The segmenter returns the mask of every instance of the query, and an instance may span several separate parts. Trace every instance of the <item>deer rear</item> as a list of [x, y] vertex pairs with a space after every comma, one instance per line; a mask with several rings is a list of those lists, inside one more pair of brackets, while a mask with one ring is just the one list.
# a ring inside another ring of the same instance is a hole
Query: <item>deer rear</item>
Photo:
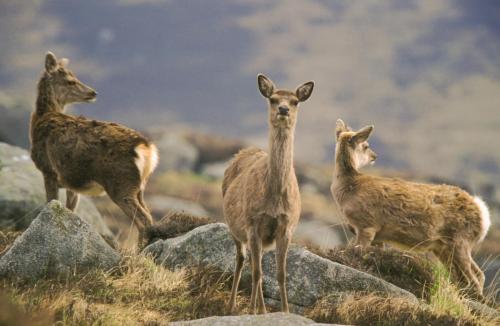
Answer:
[[144, 202], [143, 193], [148, 179], [158, 163], [158, 153], [156, 147], [138, 132], [117, 124], [87, 119], [83, 117], [75, 117], [64, 113], [65, 104], [94, 101], [97, 94], [93, 89], [79, 81], [73, 72], [67, 68], [68, 59], [57, 60], [50, 51], [45, 58], [45, 69], [38, 84], [38, 96], [35, 109], [31, 118], [31, 156], [36, 166], [42, 173], [44, 178], [47, 200], [58, 199], [58, 191], [60, 187], [68, 189], [66, 206], [73, 211], [78, 203], [79, 194], [95, 196], [107, 193], [110, 197], [138, 227], [140, 236], [140, 244], [142, 244], [145, 228], [152, 224], [152, 218]]
[[483, 201], [454, 186], [416, 183], [393, 178], [386, 178], [367, 175], [359, 172], [362, 167], [375, 161], [376, 155], [370, 148], [367, 140], [373, 129], [372, 125], [355, 132], [350, 129], [342, 120], [338, 120], [336, 129], [337, 137], [335, 160], [335, 169], [331, 189], [333, 197], [350, 225], [354, 228], [356, 235], [356, 244], [367, 247], [373, 242], [387, 242], [406, 248], [433, 252], [445, 265], [449, 264], [459, 278], [472, 286], [476, 294], [481, 295], [484, 282], [484, 274], [472, 259], [471, 250], [486, 236], [490, 223], [489, 212]]

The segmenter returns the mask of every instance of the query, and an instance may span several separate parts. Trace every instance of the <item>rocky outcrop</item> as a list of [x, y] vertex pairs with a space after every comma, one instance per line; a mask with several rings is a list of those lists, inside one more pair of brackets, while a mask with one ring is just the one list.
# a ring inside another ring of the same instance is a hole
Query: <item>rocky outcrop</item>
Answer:
[[195, 167], [198, 161], [198, 149], [190, 143], [178, 132], [164, 132], [155, 136], [155, 143], [161, 155], [158, 167], [155, 173], [159, 173], [172, 170], [185, 172], [194, 170]]
[[146, 201], [150, 210], [155, 217], [160, 218], [168, 214], [177, 212], [181, 212], [187, 214], [198, 216], [207, 216], [208, 214], [204, 207], [197, 203], [193, 201], [186, 200], [169, 196], [159, 195], [151, 195], [146, 197]]
[[[303, 248], [294, 246], [289, 251], [287, 261], [287, 283], [289, 304], [305, 307], [313, 305], [317, 300], [333, 292], [341, 292], [364, 291], [386, 293], [411, 299], [416, 300], [415, 296], [408, 292], [380, 279], [365, 273], [320, 257]], [[170, 239], [158, 241], [145, 248], [144, 252], [155, 257], [156, 262], [172, 269], [197, 266], [210, 266], [231, 274], [234, 270], [235, 249], [233, 241], [225, 224], [215, 223], [199, 227], [182, 236]], [[263, 288], [265, 297], [279, 301], [279, 289], [276, 279], [276, 268], [274, 256], [274, 250], [265, 254], [263, 260], [264, 284]], [[243, 281], [248, 283], [251, 277], [247, 263], [243, 273]]]
[[229, 316], [218, 316], [188, 321], [183, 321], [170, 323], [170, 325], [181, 326], [187, 325], [198, 326], [206, 325], [211, 326], [223, 326], [228, 325], [251, 326], [255, 325], [266, 326], [295, 326], [320, 325], [307, 318], [294, 314], [290, 314], [278, 312], [276, 313], [271, 313], [263, 315], [251, 315]]
[[121, 258], [118, 252], [111, 248], [100, 235], [96, 232], [94, 228], [75, 214], [68, 210], [58, 201], [50, 201], [24, 233], [18, 237], [10, 248], [0, 259], [0, 277], [5, 277], [29, 281], [47, 277], [57, 277], [66, 276], [96, 268], [110, 269], [118, 264]]
[[241, 149], [247, 146], [245, 143], [239, 140], [229, 139], [225, 137], [212, 134], [207, 134], [191, 131], [193, 132], [186, 132], [185, 139], [194, 146], [195, 146], [199, 153], [199, 165], [210, 163], [219, 162], [228, 160]]
[[[45, 190], [41, 173], [35, 167], [27, 151], [21, 148], [9, 145], [4, 143], [0, 143], [0, 229], [12, 228], [18, 230], [24, 230], [38, 214], [45, 204]], [[82, 196], [76, 212], [80, 217], [92, 225], [101, 234], [108, 237], [112, 237], [112, 233], [104, 222], [100, 214], [90, 199]], [[61, 189], [60, 194], [61, 202], [65, 202], [65, 192]]]
[[218, 162], [204, 164], [202, 165], [201, 166], [199, 170], [200, 174], [214, 179], [222, 179], [225, 171], [229, 165], [230, 161], [226, 161]]

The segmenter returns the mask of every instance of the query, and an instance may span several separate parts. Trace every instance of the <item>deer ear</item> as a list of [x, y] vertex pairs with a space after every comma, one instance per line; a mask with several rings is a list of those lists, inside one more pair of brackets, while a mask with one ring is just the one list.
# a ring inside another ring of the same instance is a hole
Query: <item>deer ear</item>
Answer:
[[348, 128], [344, 121], [342, 119], [338, 119], [336, 122], [336, 138], [338, 139], [341, 133], [349, 130], [348, 129]]
[[360, 143], [366, 141], [369, 137], [374, 128], [374, 127], [372, 124], [371, 126], [367, 126], [363, 128], [356, 132], [354, 136], [352, 137], [352, 141], [359, 144]]
[[314, 83], [313, 81], [309, 81], [297, 87], [296, 91], [296, 95], [299, 101], [302, 102], [306, 101], [311, 95], [314, 87]]
[[55, 71], [57, 67], [57, 59], [55, 55], [52, 52], [48, 51], [45, 58], [45, 68], [48, 73]]
[[59, 60], [59, 65], [63, 67], [64, 67], [68, 66], [69, 62], [69, 59], [67, 58], [63, 58]]
[[269, 98], [273, 93], [275, 89], [275, 85], [274, 84], [269, 78], [262, 74], [258, 74], [257, 78], [258, 82], [258, 86], [259, 90], [261, 93], [265, 98]]

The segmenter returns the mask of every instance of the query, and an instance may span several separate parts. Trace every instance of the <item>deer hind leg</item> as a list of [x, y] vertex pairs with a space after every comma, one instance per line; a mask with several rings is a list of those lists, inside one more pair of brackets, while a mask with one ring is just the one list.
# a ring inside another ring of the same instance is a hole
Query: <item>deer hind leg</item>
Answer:
[[66, 207], [70, 210], [74, 212], [79, 202], [79, 194], [68, 189], [66, 191]]
[[239, 284], [241, 277], [242, 268], [244, 263], [245, 257], [245, 251], [246, 249], [242, 242], [241, 242], [234, 237], [233, 238], [236, 248], [236, 260], [235, 269], [232, 286], [231, 295], [228, 308], [230, 314], [236, 314], [236, 298]]
[[251, 255], [252, 271], [252, 280], [251, 303], [251, 313], [254, 314], [256, 313], [256, 306], [258, 302], [258, 312], [262, 314], [266, 313], [266, 310], [264, 302], [262, 287], [262, 241], [258, 235], [257, 229], [253, 229], [251, 234], [249, 238], [249, 243]]
[[286, 279], [286, 262], [288, 249], [291, 239], [291, 235], [287, 227], [284, 223], [280, 223], [278, 226], [276, 238], [276, 257], [277, 275], [277, 279], [279, 286], [280, 290], [281, 304], [282, 312], [289, 312], [288, 302], [287, 298]]
[[46, 199], [48, 203], [52, 200], [58, 200], [58, 192], [59, 188], [58, 184], [57, 177], [53, 175], [44, 175], [44, 184], [46, 192]]
[[134, 195], [116, 198], [112, 196], [112, 199], [135, 224], [139, 232], [139, 236], [138, 247], [141, 248], [144, 244], [145, 234], [146, 228], [151, 227], [153, 221], [151, 215], [147, 209], [143, 208], [138, 199], [136, 193]]
[[376, 233], [376, 229], [372, 227], [367, 227], [365, 228], [359, 228], [356, 233], [356, 245], [359, 245], [364, 248], [370, 246], [375, 237]]
[[472, 286], [472, 291], [482, 299], [483, 290], [479, 280], [475, 274], [472, 269], [472, 262], [470, 250], [464, 247], [459, 247], [454, 257], [454, 263], [460, 271], [466, 281], [468, 286]]
[[137, 198], [139, 202], [143, 209], [147, 210], [149, 213], [149, 210], [144, 200], [144, 194], [143, 190], [140, 190], [137, 194]]
[[482, 288], [480, 282], [476, 276], [473, 271], [471, 255], [470, 250], [465, 247], [464, 245], [456, 244], [454, 248], [450, 248], [440, 251], [440, 259], [443, 263], [447, 262], [452, 269], [459, 282], [466, 286], [467, 288], [472, 287], [473, 292], [480, 298], [482, 298]]
[[483, 287], [484, 289], [485, 278], [484, 273], [474, 260], [470, 256], [471, 266], [471, 267], [477, 278], [482, 289]]

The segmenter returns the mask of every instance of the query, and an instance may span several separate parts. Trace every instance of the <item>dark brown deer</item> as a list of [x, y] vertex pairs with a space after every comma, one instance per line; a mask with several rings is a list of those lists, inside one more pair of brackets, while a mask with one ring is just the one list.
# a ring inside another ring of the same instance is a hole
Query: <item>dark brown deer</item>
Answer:
[[259, 313], [266, 313], [262, 289], [262, 250], [276, 243], [276, 253], [277, 277], [280, 289], [282, 311], [289, 312], [286, 288], [286, 260], [289, 243], [300, 216], [301, 205], [299, 190], [293, 164], [293, 153], [294, 135], [299, 103], [307, 100], [311, 95], [314, 85], [313, 81], [302, 84], [294, 91], [277, 89], [271, 80], [263, 75], [258, 75], [258, 86], [262, 95], [268, 99], [269, 143], [269, 154], [257, 148], [244, 149], [237, 154], [225, 172], [222, 186], [224, 215], [236, 246], [236, 265], [229, 307], [231, 313], [235, 313], [235, 302], [247, 245], [251, 252], [252, 275], [251, 309], [254, 314], [257, 302]]
[[139, 231], [139, 246], [142, 246], [145, 229], [152, 225], [152, 218], [144, 202], [143, 193], [148, 179], [158, 163], [158, 149], [138, 132], [117, 124], [87, 119], [83, 117], [75, 117], [64, 113], [64, 109], [67, 104], [82, 102], [94, 102], [97, 94], [93, 89], [79, 81], [73, 72], [67, 68], [68, 60], [62, 59], [58, 61], [53, 53], [49, 52], [45, 58], [45, 69], [39, 81], [36, 108], [32, 115], [30, 128], [31, 156], [36, 166], [43, 173], [47, 201], [58, 199], [58, 188], [66, 188], [67, 197], [66, 206], [73, 211], [78, 204], [79, 194], [97, 196], [105, 193], [133, 220]]
[[409, 182], [399, 179], [366, 175], [358, 171], [364, 166], [374, 162], [377, 156], [370, 148], [367, 141], [373, 129], [373, 125], [354, 132], [339, 118], [336, 129], [337, 141], [335, 159], [335, 168], [331, 189], [333, 197], [341, 210], [356, 233], [356, 243], [363, 247], [376, 243], [387, 242], [408, 249], [433, 252], [444, 264], [451, 267], [455, 275], [462, 281], [471, 286], [474, 293], [481, 297], [484, 284], [484, 274], [472, 258], [471, 251], [486, 235], [491, 224], [489, 211], [485, 203], [478, 197], [474, 197], [458, 187], [447, 185], [438, 185]]

